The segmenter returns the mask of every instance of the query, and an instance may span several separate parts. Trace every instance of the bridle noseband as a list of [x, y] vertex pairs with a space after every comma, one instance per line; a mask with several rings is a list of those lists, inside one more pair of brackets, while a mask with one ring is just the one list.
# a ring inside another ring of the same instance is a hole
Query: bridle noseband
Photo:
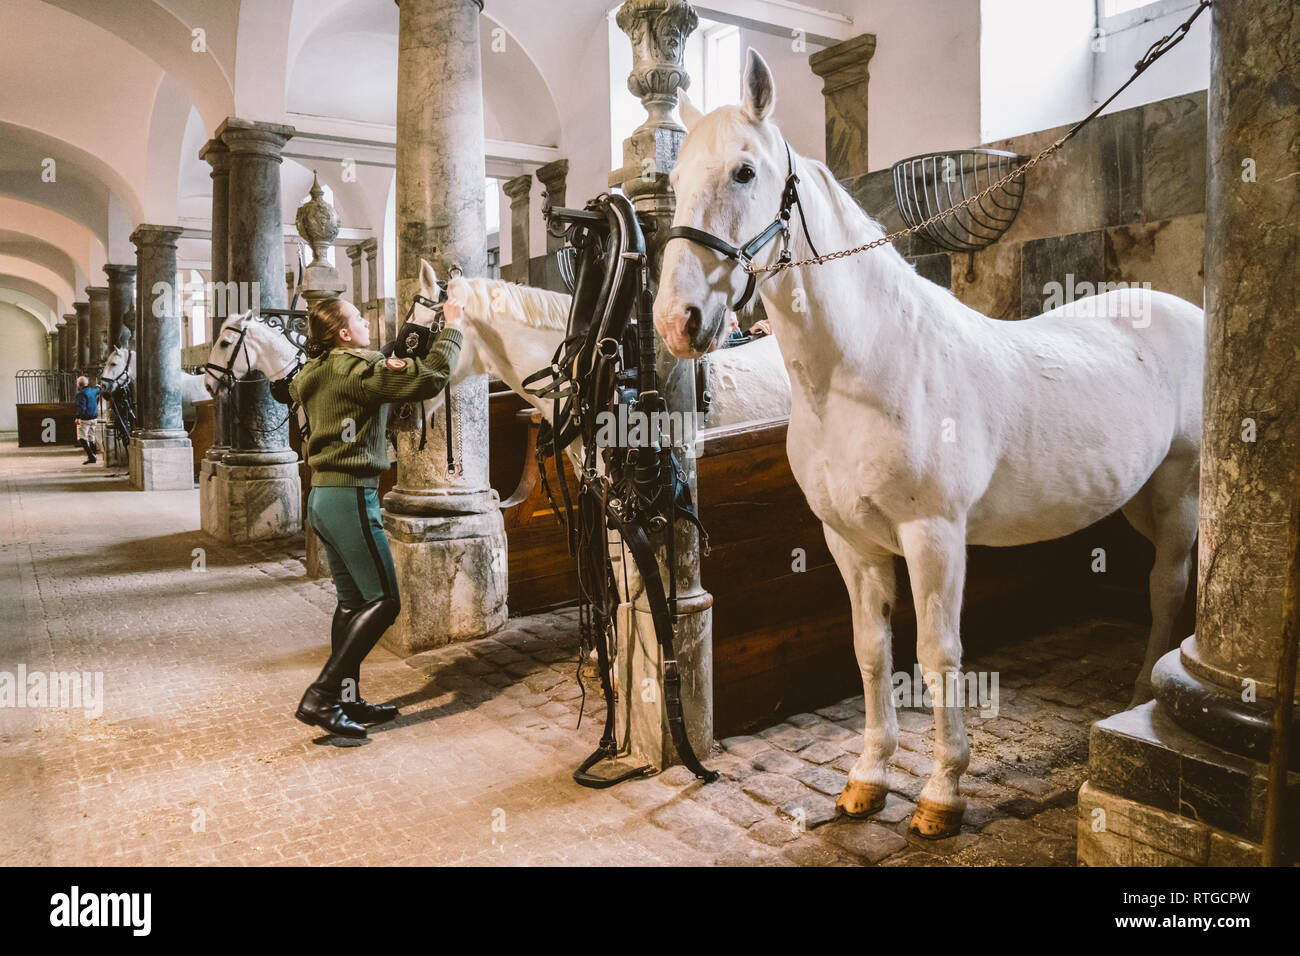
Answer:
[[666, 233], [665, 242], [675, 238], [684, 238], [712, 249], [728, 259], [736, 261], [746, 272], [748, 277], [745, 289], [739, 300], [728, 309], [734, 312], [740, 312], [751, 299], [756, 289], [758, 274], [747, 269], [753, 258], [774, 240], [779, 234], [782, 238], [782, 248], [778, 262], [785, 263], [791, 262], [790, 239], [790, 221], [792, 209], [797, 206], [805, 237], [813, 251], [817, 255], [810, 236], [797, 188], [799, 180], [793, 169], [792, 153], [786, 141], [788, 171], [778, 214], [766, 227], [742, 246], [735, 246], [715, 234], [689, 226], [673, 226]]

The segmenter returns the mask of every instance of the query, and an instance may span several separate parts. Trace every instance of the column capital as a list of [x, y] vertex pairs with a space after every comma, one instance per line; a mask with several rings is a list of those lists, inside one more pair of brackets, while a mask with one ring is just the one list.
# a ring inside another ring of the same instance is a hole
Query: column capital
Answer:
[[84, 290], [87, 295], [88, 299], [92, 301], [96, 299], [108, 297], [109, 289], [107, 286], [102, 287], [88, 286]]
[[[467, 0], [467, 2], [474, 4], [480, 13], [484, 11], [484, 0]], [[395, 5], [401, 7], [402, 3], [401, 0], [394, 0]]]
[[562, 158], [546, 164], [538, 168], [535, 172], [538, 179], [548, 191], [557, 186], [563, 187], [567, 178], [569, 163], [567, 159]]
[[150, 245], [175, 247], [176, 243], [183, 231], [182, 227], [151, 224], [140, 224], [130, 234], [129, 239], [138, 249], [143, 246]]
[[88, 314], [90, 303], [87, 301], [73, 301], [74, 314], [73, 317], [77, 319], [81, 318], [83, 314]]
[[378, 253], [378, 241], [376, 237], [370, 237], [361, 241], [358, 245], [363, 252], [372, 256]]
[[72, 313], [64, 314], [58, 322], [56, 322], [56, 326], [63, 326], [65, 327], [71, 324], [75, 324], [77, 317], [76, 312]]
[[249, 154], [262, 155], [280, 161], [282, 149], [297, 132], [295, 128], [289, 125], [251, 121], [236, 117], [228, 117], [220, 124], [214, 136], [228, 148], [230, 154]]
[[217, 137], [207, 141], [199, 151], [198, 158], [211, 166], [211, 173], [213, 177], [223, 174], [229, 174], [229, 147]]
[[823, 80], [823, 94], [828, 93], [845, 86], [868, 79], [868, 65], [875, 51], [877, 39], [875, 34], [867, 33], [843, 41], [809, 56], [810, 69]]
[[345, 247], [348, 258], [355, 263], [359, 263], [364, 253], [363, 244], [364, 241], [358, 241]]
[[502, 185], [503, 190], [510, 199], [513, 205], [528, 199], [531, 191], [532, 175], [526, 173], [505, 181]]
[[137, 266], [133, 264], [106, 264], [103, 268], [111, 283], [127, 281], [135, 277]]

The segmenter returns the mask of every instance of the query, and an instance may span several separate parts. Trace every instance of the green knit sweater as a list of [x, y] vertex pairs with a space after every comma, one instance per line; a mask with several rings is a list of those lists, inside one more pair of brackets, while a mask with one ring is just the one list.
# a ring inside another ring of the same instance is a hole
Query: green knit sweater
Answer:
[[289, 395], [305, 408], [310, 432], [305, 451], [313, 486], [347, 486], [378, 487], [380, 473], [389, 467], [386, 436], [388, 403], [429, 399], [440, 393], [455, 368], [463, 338], [459, 329], [446, 328], [433, 341], [427, 359], [388, 359], [378, 350], [335, 348], [307, 362], [290, 383]]

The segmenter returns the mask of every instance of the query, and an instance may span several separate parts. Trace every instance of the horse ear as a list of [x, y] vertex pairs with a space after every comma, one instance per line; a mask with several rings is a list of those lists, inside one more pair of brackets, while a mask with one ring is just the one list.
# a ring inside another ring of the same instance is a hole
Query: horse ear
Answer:
[[697, 109], [684, 90], [679, 90], [678, 95], [680, 107], [680, 114], [684, 127], [689, 133], [704, 115]]
[[432, 297], [437, 294], [437, 280], [436, 273], [432, 265], [426, 259], [420, 258], [420, 275], [421, 293], [427, 296]]
[[743, 109], [757, 122], [761, 122], [768, 118], [772, 110], [775, 96], [775, 84], [770, 68], [758, 52], [751, 47], [747, 51], [747, 61], [742, 85], [743, 91]]

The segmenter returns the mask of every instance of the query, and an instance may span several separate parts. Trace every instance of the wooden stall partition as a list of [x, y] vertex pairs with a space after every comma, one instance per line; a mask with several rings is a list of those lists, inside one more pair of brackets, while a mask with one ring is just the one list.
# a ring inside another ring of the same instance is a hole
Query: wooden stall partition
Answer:
[[195, 481], [199, 479], [201, 463], [215, 440], [214, 399], [194, 401], [194, 420], [189, 435], [192, 447]]
[[531, 406], [521, 397], [497, 380], [489, 382], [489, 483], [503, 502], [517, 489], [523, 476], [529, 425], [528, 418], [518, 413], [531, 410]]
[[[576, 601], [578, 593], [575, 559], [569, 554], [567, 536], [545, 492], [535, 455], [538, 431], [542, 420], [541, 412], [529, 408], [515, 412], [516, 420], [526, 430], [522, 462], [523, 473], [514, 492], [501, 503], [508, 546], [508, 604], [511, 614], [531, 613], [546, 607]], [[545, 461], [545, 477], [558, 501], [562, 500], [560, 482], [564, 481], [576, 502], [576, 482], [564, 457], [565, 468], [557, 475], [553, 459]], [[494, 433], [492, 440], [495, 452], [497, 439]]]

